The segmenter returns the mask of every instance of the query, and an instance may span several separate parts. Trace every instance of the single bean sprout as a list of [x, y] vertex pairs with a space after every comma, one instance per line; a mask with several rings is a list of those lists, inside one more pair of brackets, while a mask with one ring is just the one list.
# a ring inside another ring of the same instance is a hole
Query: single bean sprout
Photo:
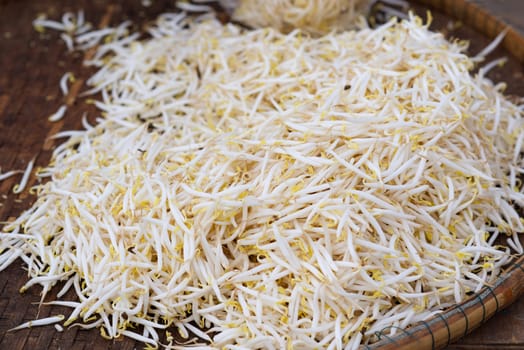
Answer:
[[482, 50], [474, 57], [471, 59], [474, 61], [480, 61], [484, 60], [485, 57], [495, 50], [505, 37], [508, 31], [508, 29], [506, 29], [500, 33], [491, 43]]
[[[56, 303], [73, 308], [63, 326], [98, 327], [103, 337], [128, 336], [151, 346], [180, 347], [173, 343], [172, 330], [202, 348], [355, 348], [378, 340], [375, 334], [393, 335], [400, 329], [430, 317], [495, 281], [512, 256], [510, 248], [500, 246], [496, 239], [507, 234], [509, 246], [522, 252], [518, 235], [524, 228], [517, 208], [524, 204], [520, 177], [522, 173], [523, 109], [502, 96], [502, 88], [478, 74], [469, 73], [475, 64], [465, 53], [465, 43], [448, 41], [412, 15], [409, 20], [389, 22], [376, 28], [329, 34], [315, 38], [297, 30], [284, 34], [273, 29], [248, 30], [204, 16], [191, 19], [182, 14], [163, 14], [149, 31], [151, 39], [138, 40], [138, 34], [127, 33], [128, 24], [94, 32], [93, 42], [101, 43], [89, 64], [99, 69], [88, 81], [91, 93], [101, 93], [96, 105], [102, 114], [94, 126], [84, 123], [86, 130], [61, 134], [70, 138], [55, 149], [51, 163], [37, 174], [44, 181], [36, 185], [37, 199], [33, 206], [3, 228], [0, 237], [0, 270], [20, 258], [26, 263], [30, 278], [21, 291], [39, 283], [43, 296], [59, 281], [66, 281], [59, 297], [73, 289], [78, 299]], [[91, 42], [89, 31], [75, 37]], [[160, 344], [160, 332], [166, 332], [167, 344]], [[58, 28], [56, 22], [38, 22]]]
[[150, 7], [153, 3], [153, 0], [142, 0], [141, 2], [142, 6], [146, 7]]
[[64, 315], [57, 315], [59, 316], [55, 316], [39, 319], [26, 322], [18, 326], [8, 330], [8, 332], [9, 332], [26, 328], [29, 328], [39, 326], [48, 325], [63, 321], [65, 317]]
[[49, 115], [48, 120], [52, 122], [56, 122], [62, 119], [64, 116], [67, 109], [67, 106], [65, 105], [61, 105], [58, 110], [50, 116]]
[[176, 3], [177, 8], [184, 11], [193, 12], [208, 12], [212, 10], [212, 7], [205, 5], [194, 4], [182, 1]]
[[18, 194], [22, 192], [25, 188], [29, 180], [34, 164], [35, 159], [32, 159], [28, 164], [22, 176], [22, 178], [19, 184], [15, 185], [13, 189], [13, 193]]
[[0, 173], [0, 182], [9, 178], [17, 174], [22, 173], [22, 171], [15, 170], [11, 170], [4, 173], [1, 173], [1, 170]]
[[74, 74], [70, 72], [66, 72], [62, 77], [60, 81], [60, 88], [63, 95], [66, 97], [69, 92], [68, 82], [69, 82], [73, 83], [75, 80]]

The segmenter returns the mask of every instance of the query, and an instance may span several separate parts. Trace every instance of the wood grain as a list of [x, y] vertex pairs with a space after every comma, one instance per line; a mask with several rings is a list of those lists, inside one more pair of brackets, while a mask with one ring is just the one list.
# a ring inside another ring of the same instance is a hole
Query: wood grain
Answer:
[[[140, 27], [161, 12], [173, 9], [173, 0], [155, 0], [149, 9], [142, 6], [140, 0], [0, 0], [0, 167], [3, 171], [13, 169], [24, 169], [27, 163], [37, 154], [37, 165], [44, 166], [49, 161], [52, 150], [59, 142], [49, 140], [48, 136], [60, 130], [81, 128], [80, 118], [85, 111], [92, 122], [96, 116], [96, 110], [77, 95], [83, 88], [79, 82], [78, 90], [67, 97], [62, 97], [57, 85], [63, 73], [69, 71], [74, 72], [79, 81], [85, 81], [92, 72], [81, 65], [83, 54], [68, 52], [56, 33], [48, 32], [40, 34], [33, 30], [31, 22], [39, 13], [46, 13], [49, 17], [56, 18], [66, 11], [85, 10], [87, 18], [92, 20], [95, 25], [111, 23], [115, 24], [130, 18]], [[69, 328], [60, 334], [52, 327], [35, 328], [11, 333], [6, 330], [35, 317], [69, 313], [68, 308], [43, 306], [39, 308], [36, 304], [40, 299], [39, 288], [33, 288], [22, 295], [18, 291], [27, 280], [21, 262], [17, 261], [0, 274], [0, 349], [120, 349], [143, 348], [142, 344], [128, 339], [104, 340], [96, 330], [84, 331], [77, 327]], [[524, 349], [524, 300], [522, 299], [507, 309], [500, 311], [487, 323], [463, 339], [452, 345], [447, 349]], [[524, 2], [520, 0], [476, 0], [475, 3], [524, 32], [523, 14]], [[19, 214], [31, 204], [33, 198], [16, 196], [11, 192], [12, 186], [20, 179], [15, 177], [0, 183], [0, 220], [6, 220]], [[479, 52], [490, 40], [477, 33], [468, 25], [450, 25], [449, 17], [438, 15], [434, 28], [444, 28], [448, 36], [471, 39], [471, 53]], [[508, 81], [508, 94], [524, 96], [524, 69], [521, 61], [513, 58], [504, 68], [493, 73], [490, 78], [497, 81]], [[71, 106], [64, 119], [58, 123], [49, 123], [46, 118], [65, 102]], [[55, 288], [45, 300], [52, 300], [59, 288]], [[499, 50], [494, 56], [505, 54]], [[423, 14], [424, 8], [416, 8]]]

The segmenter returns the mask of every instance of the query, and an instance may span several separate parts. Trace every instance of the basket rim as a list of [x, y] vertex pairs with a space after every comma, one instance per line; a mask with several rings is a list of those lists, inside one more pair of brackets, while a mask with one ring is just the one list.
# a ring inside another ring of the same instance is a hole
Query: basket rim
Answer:
[[455, 305], [425, 321], [419, 322], [405, 329], [400, 329], [400, 334], [389, 336], [380, 332], [376, 333], [380, 340], [373, 344], [361, 346], [361, 349], [379, 350], [393, 350], [440, 349], [445, 347], [468, 334], [501, 310], [507, 307], [524, 294], [524, 284], [522, 280], [524, 276], [524, 255], [521, 255], [518, 259], [509, 265], [492, 286], [486, 286], [479, 292], [473, 295], [460, 304]]
[[506, 31], [505, 37], [500, 45], [512, 55], [519, 63], [524, 64], [524, 34], [512, 26], [496, 16], [487, 11], [486, 9], [470, 0], [409, 0], [410, 3], [419, 4], [443, 13], [462, 22], [487, 38], [492, 39], [498, 36], [501, 32]]

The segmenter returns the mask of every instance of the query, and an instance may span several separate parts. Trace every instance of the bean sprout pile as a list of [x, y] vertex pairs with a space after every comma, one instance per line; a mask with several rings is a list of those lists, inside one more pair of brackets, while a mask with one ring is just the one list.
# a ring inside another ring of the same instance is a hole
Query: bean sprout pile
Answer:
[[[285, 34], [272, 29], [246, 30], [232, 24], [222, 24], [210, 15], [193, 18], [180, 14], [163, 14], [149, 30], [149, 39], [129, 33], [129, 25], [74, 35], [73, 43], [101, 44], [87, 64], [99, 68], [88, 82], [101, 114], [94, 126], [84, 120], [84, 130], [64, 131], [56, 136], [69, 138], [55, 149], [50, 165], [36, 171], [42, 182], [30, 189], [38, 195], [33, 207], [3, 227], [0, 239], [0, 270], [20, 257], [28, 267], [29, 280], [22, 290], [41, 284], [43, 297], [58, 281], [66, 281], [53, 304], [72, 307], [71, 315], [53, 317], [33, 324], [63, 322], [63, 326], [99, 327], [103, 337], [127, 336], [155, 347], [176, 348], [198, 343], [203, 348], [308, 348], [351, 349], [376, 341], [375, 331], [389, 334], [430, 317], [494, 281], [515, 253], [523, 253], [518, 234], [524, 230], [517, 208], [524, 204], [524, 197], [519, 177], [522, 173], [523, 109], [503, 97], [504, 84], [495, 85], [485, 77], [485, 70], [470, 74], [477, 62], [465, 55], [465, 42], [449, 42], [417, 17], [389, 22], [377, 28], [328, 34], [314, 39], [298, 29]], [[176, 345], [170, 329], [175, 329], [188, 344]], [[68, 290], [75, 290], [77, 300], [60, 299]]]
[[232, 10], [232, 18], [251, 27], [259, 28], [270, 27], [286, 32], [290, 32], [296, 28], [315, 34], [321, 34], [336, 30], [354, 29], [359, 24], [359, 17], [368, 13], [374, 0], [308, 0], [304, 1], [284, 0], [221, 0], [223, 6]]

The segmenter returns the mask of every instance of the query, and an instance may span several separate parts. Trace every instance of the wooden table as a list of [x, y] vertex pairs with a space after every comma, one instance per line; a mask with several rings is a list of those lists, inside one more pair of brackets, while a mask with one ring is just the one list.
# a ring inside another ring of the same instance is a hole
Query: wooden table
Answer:
[[[94, 107], [84, 104], [77, 96], [90, 72], [80, 65], [84, 54], [69, 53], [53, 33], [39, 34], [32, 29], [31, 22], [40, 12], [55, 18], [67, 11], [85, 8], [86, 17], [99, 25], [120, 22], [127, 17], [143, 24], [165, 10], [173, 7], [173, 0], [155, 0], [150, 8], [144, 8], [138, 0], [32, 0], [0, 0], [0, 166], [3, 171], [10, 169], [22, 169], [38, 153], [37, 164], [44, 165], [48, 162], [52, 149], [57, 143], [49, 140], [49, 136], [60, 130], [80, 127], [79, 117], [85, 110], [92, 119], [95, 115]], [[31, 289], [22, 296], [17, 291], [25, 283], [26, 277], [21, 268], [21, 263], [17, 261], [0, 274], [0, 349], [125, 349], [142, 348], [142, 344], [120, 339], [109, 342], [100, 337], [96, 331], [88, 332], [74, 328], [58, 334], [52, 327], [29, 329], [13, 333], [6, 333], [7, 329], [34, 318], [59, 313], [67, 314], [68, 309], [44, 307], [39, 310], [34, 303], [40, 300], [38, 287]], [[450, 349], [524, 349], [524, 297], [508, 309], [502, 311], [484, 325], [456, 344], [449, 346]], [[477, 0], [477, 2], [524, 32], [524, 0]], [[0, 183], [0, 195], [7, 194], [6, 198], [0, 197], [0, 221], [16, 215], [29, 206], [32, 199], [26, 195], [16, 196], [12, 194], [11, 189], [15, 181], [11, 179]], [[67, 97], [63, 98], [58, 88], [58, 82], [65, 71], [75, 72], [77, 80]], [[46, 118], [64, 103], [74, 105], [75, 115], [68, 114], [64, 120], [57, 123], [49, 123]], [[524, 96], [524, 82], [510, 87], [510, 92]], [[516, 68], [517, 80], [522, 80], [524, 69], [522, 65]]]

